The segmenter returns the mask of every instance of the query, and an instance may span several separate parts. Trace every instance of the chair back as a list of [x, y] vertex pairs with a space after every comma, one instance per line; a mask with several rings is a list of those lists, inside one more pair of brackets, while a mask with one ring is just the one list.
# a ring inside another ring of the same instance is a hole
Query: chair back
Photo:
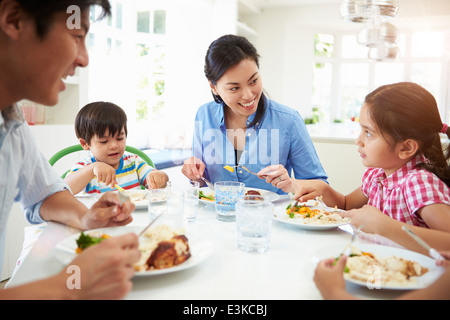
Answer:
[[[82, 151], [84, 150], [80, 144], [70, 146], [63, 149], [54, 154], [49, 160], [50, 165], [53, 166], [58, 160], [67, 155], [75, 152]], [[138, 155], [141, 158], [149, 165], [154, 168], [154, 165], [150, 157], [141, 150], [137, 148], [130, 146], [126, 145], [125, 151]], [[66, 178], [65, 177], [70, 170], [67, 170], [62, 176], [62, 178]]]

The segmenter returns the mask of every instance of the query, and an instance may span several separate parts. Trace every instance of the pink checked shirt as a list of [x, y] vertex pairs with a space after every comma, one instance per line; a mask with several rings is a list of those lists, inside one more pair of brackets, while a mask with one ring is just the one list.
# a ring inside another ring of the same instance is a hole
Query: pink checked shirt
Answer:
[[415, 168], [418, 163], [428, 161], [423, 155], [419, 155], [406, 164], [401, 168], [387, 178], [383, 169], [377, 168], [371, 168], [367, 169], [363, 176], [362, 183], [362, 191], [368, 198], [368, 204], [377, 207], [385, 214], [399, 221], [418, 226], [424, 227], [428, 227], [422, 219], [416, 212], [421, 208], [428, 205], [436, 203], [442, 203], [450, 205], [450, 188], [435, 175], [424, 169], [419, 169]]

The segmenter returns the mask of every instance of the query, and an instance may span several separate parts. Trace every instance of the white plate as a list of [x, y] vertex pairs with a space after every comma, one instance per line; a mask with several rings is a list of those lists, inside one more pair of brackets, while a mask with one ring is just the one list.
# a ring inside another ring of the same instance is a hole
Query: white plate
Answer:
[[[287, 204], [282, 206], [276, 206], [274, 209], [274, 220], [279, 222], [297, 227], [302, 229], [311, 230], [327, 230], [334, 229], [341, 226], [346, 225], [350, 223], [349, 221], [344, 221], [336, 223], [320, 225], [310, 224], [304, 222], [302, 218], [290, 218], [288, 214], [287, 215], [286, 210]], [[319, 207], [311, 206], [310, 205], [311, 209], [315, 209]], [[339, 209], [336, 211], [344, 211]]]
[[[416, 283], [403, 286], [399, 285], [382, 285], [378, 287], [378, 289], [401, 290], [412, 290], [424, 288], [431, 284], [443, 274], [445, 269], [441, 267], [437, 267], [435, 261], [429, 257], [418, 253], [401, 248], [374, 244], [362, 243], [355, 243], [354, 246], [359, 250], [372, 253], [380, 257], [385, 257], [394, 256], [417, 262], [423, 267], [428, 268], [428, 272], [422, 276], [416, 278]], [[329, 247], [320, 249], [316, 252], [316, 256], [312, 259], [315, 261], [333, 257], [338, 257], [342, 252], [344, 248], [341, 246], [331, 246]], [[344, 277], [347, 282], [366, 287], [371, 288], [366, 282], [352, 279], [344, 276]]]
[[[275, 201], [279, 199], [279, 195], [276, 193], [263, 189], [247, 187], [244, 188], [244, 193], [250, 190], [254, 190], [260, 192], [261, 195], [268, 198], [268, 201], [272, 202]], [[203, 191], [203, 192], [206, 196], [210, 196], [215, 194], [214, 190], [212, 190], [208, 187], [203, 187], [198, 190]], [[200, 199], [200, 202], [205, 204], [214, 205], [215, 201], [204, 200]]]
[[[175, 272], [191, 268], [201, 263], [209, 257], [213, 250], [212, 243], [207, 241], [193, 242], [189, 240], [189, 244], [191, 255], [191, 257], [184, 262], [176, 266], [169, 268], [144, 271], [137, 271], [134, 275], [138, 277], [143, 276], [153, 276]], [[55, 253], [58, 260], [64, 264], [68, 264], [75, 258], [77, 245], [76, 244], [76, 239], [78, 239], [81, 233], [77, 233], [66, 238], [57, 244]], [[117, 236], [131, 232], [138, 234], [146, 226], [125, 226], [121, 227], [116, 227], [104, 228], [87, 231], [85, 231], [85, 235], [93, 232], [97, 232], [110, 235], [111, 236]]]
[[[137, 190], [132, 189], [134, 190], [125, 190], [124, 192], [130, 196], [131, 197], [131, 201], [135, 204], [135, 208], [138, 209], [146, 209], [148, 206], [148, 199], [146, 198], [148, 194], [148, 190], [141, 190], [135, 189]], [[103, 194], [97, 194], [94, 196], [96, 200], [99, 200]], [[142, 197], [142, 200], [133, 200], [133, 198], [141, 199]], [[114, 191], [112, 192], [116, 192], [118, 191]]]

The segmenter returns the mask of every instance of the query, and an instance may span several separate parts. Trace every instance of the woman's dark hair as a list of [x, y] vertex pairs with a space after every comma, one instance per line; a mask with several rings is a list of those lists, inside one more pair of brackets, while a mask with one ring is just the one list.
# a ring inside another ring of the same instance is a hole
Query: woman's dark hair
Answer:
[[120, 133], [123, 127], [126, 136], [127, 134], [127, 116], [123, 109], [113, 103], [107, 102], [95, 102], [85, 105], [77, 114], [75, 121], [75, 130], [77, 137], [85, 140], [89, 145], [93, 136], [96, 135], [102, 137], [108, 128], [109, 136], [113, 137], [116, 133]]
[[102, 8], [102, 12], [98, 18], [101, 19], [111, 14], [111, 6], [108, 0], [33, 0], [16, 0], [22, 7], [35, 21], [37, 34], [42, 40], [51, 26], [55, 14], [61, 12], [66, 12], [67, 8], [72, 5], [77, 5], [81, 11], [93, 5], [98, 5]]
[[[256, 49], [245, 37], [233, 35], [224, 35], [211, 43], [206, 54], [204, 70], [206, 77], [214, 86], [227, 70], [245, 59], [253, 59], [259, 69], [259, 55]], [[259, 101], [255, 117], [249, 127], [252, 127], [262, 119], [266, 109], [266, 98], [263, 92]], [[213, 94], [214, 100], [218, 103], [224, 104], [224, 102], [220, 96]]]
[[[450, 171], [447, 161], [450, 156], [450, 145], [444, 154], [439, 134], [444, 126], [441, 120], [436, 101], [432, 94], [418, 84], [407, 82], [398, 83], [381, 86], [366, 96], [365, 103], [368, 107], [370, 116], [373, 121], [386, 141], [394, 143], [402, 142], [407, 139], [412, 139], [419, 142], [419, 147], [418, 154], [423, 153], [425, 157], [429, 160], [429, 163], [422, 163], [417, 165], [435, 174], [450, 187]], [[449, 129], [445, 133], [449, 136]]]

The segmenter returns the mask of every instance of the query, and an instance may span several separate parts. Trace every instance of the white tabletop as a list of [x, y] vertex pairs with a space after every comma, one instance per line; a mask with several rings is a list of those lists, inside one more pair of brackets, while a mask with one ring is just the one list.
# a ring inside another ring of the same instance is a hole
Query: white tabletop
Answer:
[[[237, 249], [235, 222], [223, 222], [216, 220], [214, 206], [201, 204], [197, 223], [185, 225], [188, 235], [198, 240], [211, 242], [214, 251], [202, 262], [194, 267], [182, 271], [153, 276], [141, 276], [133, 278], [133, 289], [125, 299], [204, 300], [261, 300], [322, 299], [313, 281], [314, 263], [319, 258], [339, 255], [337, 248], [344, 248], [351, 238], [351, 227], [347, 226], [330, 230], [316, 231], [305, 230], [276, 221], [272, 224], [271, 244], [268, 252], [261, 254], [247, 253]], [[61, 271], [64, 266], [55, 256], [55, 246], [65, 238], [80, 231], [57, 223], [49, 223], [27, 256], [8, 283], [9, 287], [48, 277]], [[368, 289], [362, 286], [347, 283], [347, 290], [361, 298], [372, 298], [391, 299], [402, 293], [401, 291]], [[135, 210], [133, 225], [145, 225], [149, 220], [147, 209]], [[289, 201], [288, 196], [283, 196], [273, 204], [284, 207]]]

